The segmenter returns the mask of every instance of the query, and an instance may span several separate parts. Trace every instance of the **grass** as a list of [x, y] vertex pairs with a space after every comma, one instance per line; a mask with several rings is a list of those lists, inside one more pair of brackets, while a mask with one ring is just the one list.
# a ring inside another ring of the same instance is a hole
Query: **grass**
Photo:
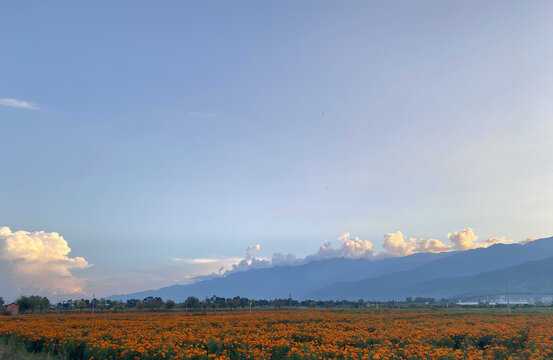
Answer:
[[23, 344], [16, 342], [12, 340], [0, 340], [0, 360], [64, 360], [59, 357], [55, 357], [47, 353], [31, 353], [25, 348]]

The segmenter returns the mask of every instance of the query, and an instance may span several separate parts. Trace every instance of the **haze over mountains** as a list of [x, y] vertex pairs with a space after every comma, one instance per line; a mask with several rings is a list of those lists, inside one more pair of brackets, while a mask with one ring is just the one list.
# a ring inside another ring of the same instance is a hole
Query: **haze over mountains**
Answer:
[[237, 296], [258, 299], [286, 298], [291, 294], [294, 299], [341, 300], [403, 300], [407, 297], [467, 298], [497, 294], [505, 290], [505, 281], [509, 282], [510, 289], [513, 293], [540, 294], [553, 294], [553, 237], [520, 244], [496, 244], [489, 247], [464, 251], [414, 254], [408, 256], [375, 260], [342, 258], [312, 261], [306, 264], [294, 266], [279, 266], [231, 273], [226, 276], [202, 281], [188, 285], [175, 285], [154, 290], [122, 295], [113, 295], [110, 299], [125, 300], [135, 298], [141, 299], [151, 295], [182, 302], [189, 296], [203, 298], [215, 295], [228, 298]]

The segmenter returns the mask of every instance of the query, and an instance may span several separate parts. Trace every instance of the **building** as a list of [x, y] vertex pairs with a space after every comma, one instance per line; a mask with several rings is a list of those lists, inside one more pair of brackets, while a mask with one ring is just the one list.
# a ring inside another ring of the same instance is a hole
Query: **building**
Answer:
[[19, 314], [19, 308], [17, 304], [16, 303], [12, 303], [6, 306], [6, 312], [10, 315], [14, 316]]

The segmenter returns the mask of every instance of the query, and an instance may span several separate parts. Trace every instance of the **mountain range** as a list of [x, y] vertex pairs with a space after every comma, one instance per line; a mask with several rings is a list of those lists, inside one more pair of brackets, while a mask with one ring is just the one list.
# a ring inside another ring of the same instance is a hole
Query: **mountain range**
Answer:
[[403, 300], [407, 297], [464, 298], [492, 295], [504, 292], [506, 281], [513, 293], [538, 294], [553, 294], [553, 237], [536, 240], [523, 244], [496, 244], [489, 247], [464, 251], [414, 254], [409, 256], [374, 260], [341, 258], [314, 261], [306, 264], [293, 266], [282, 266], [231, 273], [225, 276], [186, 285], [175, 285], [154, 290], [108, 297], [113, 300], [141, 299], [150, 296], [182, 302], [189, 296], [201, 298], [216, 296], [229, 298], [237, 296], [258, 299], [288, 298], [291, 294], [294, 299], [337, 300]]

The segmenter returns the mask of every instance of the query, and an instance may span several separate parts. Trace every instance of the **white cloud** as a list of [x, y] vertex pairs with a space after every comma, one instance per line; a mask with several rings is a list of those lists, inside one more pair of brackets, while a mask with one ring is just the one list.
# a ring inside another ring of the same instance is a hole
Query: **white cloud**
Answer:
[[478, 241], [478, 237], [474, 233], [473, 228], [468, 227], [460, 232], [456, 232], [452, 234], [448, 232], [448, 238], [451, 243], [453, 243], [455, 250], [461, 250], [461, 251], [479, 248], [483, 248], [488, 247], [495, 244], [504, 243], [509, 243], [513, 242], [504, 237], [500, 238], [490, 238], [486, 240], [482, 241]]
[[433, 253], [449, 251], [453, 248], [436, 239], [420, 239], [410, 238], [406, 241], [401, 231], [397, 231], [396, 233], [389, 233], [384, 235], [384, 241], [383, 246], [386, 250], [387, 254], [394, 256], [405, 256], [417, 253], [428, 252]]
[[253, 255], [253, 252], [258, 251], [261, 249], [260, 245], [258, 244], [254, 245], [256, 246], [248, 246], [247, 250], [246, 248], [247, 254], [247, 259], [251, 259]]
[[39, 108], [36, 104], [30, 103], [26, 101], [16, 99], [6, 98], [0, 98], [0, 105], [17, 108], [23, 108], [27, 109], [38, 110]]
[[434, 253], [458, 250], [465, 250], [490, 246], [494, 244], [512, 242], [504, 238], [493, 238], [483, 241], [477, 241], [477, 237], [471, 227], [448, 235], [451, 245], [436, 239], [426, 239], [406, 238], [401, 231], [384, 235], [383, 252], [377, 253], [373, 250], [373, 242], [352, 236], [349, 232], [342, 235], [337, 238], [339, 246], [334, 248], [331, 241], [325, 241], [315, 254], [299, 257], [291, 253], [285, 254], [275, 252], [271, 258], [255, 258], [254, 253], [261, 250], [261, 246], [257, 244], [246, 248], [245, 258], [172, 258], [174, 262], [185, 264], [190, 267], [187, 271], [187, 283], [193, 282], [220, 276], [224, 276], [241, 271], [279, 266], [294, 266], [303, 264], [313, 261], [336, 258], [365, 259], [379, 259], [387, 257], [397, 257], [406, 256], [418, 253]]
[[238, 262], [242, 259], [237, 257], [231, 258], [174, 258], [176, 257], [170, 259], [175, 262], [179, 262], [191, 264], [213, 264], [234, 263]]
[[395, 256], [406, 256], [418, 253], [433, 253], [451, 251], [456, 250], [463, 251], [472, 249], [488, 247], [495, 244], [502, 243], [508, 243], [512, 242], [504, 237], [500, 238], [490, 238], [484, 241], [479, 241], [472, 228], [469, 227], [459, 232], [451, 233], [446, 234], [451, 245], [449, 245], [437, 239], [420, 239], [412, 238], [406, 239], [401, 231], [385, 234], [383, 246], [386, 251], [378, 255], [384, 256], [388, 255]]
[[1, 282], [9, 281], [16, 292], [32, 291], [56, 294], [83, 294], [84, 280], [73, 275], [72, 270], [87, 268], [91, 266], [83, 257], [69, 257], [70, 249], [66, 240], [56, 232], [49, 233], [42, 231], [29, 232], [25, 231], [12, 232], [9, 227], [0, 227], [0, 261], [6, 270], [3, 275], [8, 278]]
[[327, 240], [319, 249], [316, 254], [306, 257], [308, 261], [316, 260], [334, 258], [352, 258], [356, 259], [361, 258], [369, 258], [375, 255], [372, 242], [358, 238], [359, 237], [352, 238], [349, 232], [338, 237], [337, 239], [342, 245], [338, 248], [333, 248], [331, 242]]

